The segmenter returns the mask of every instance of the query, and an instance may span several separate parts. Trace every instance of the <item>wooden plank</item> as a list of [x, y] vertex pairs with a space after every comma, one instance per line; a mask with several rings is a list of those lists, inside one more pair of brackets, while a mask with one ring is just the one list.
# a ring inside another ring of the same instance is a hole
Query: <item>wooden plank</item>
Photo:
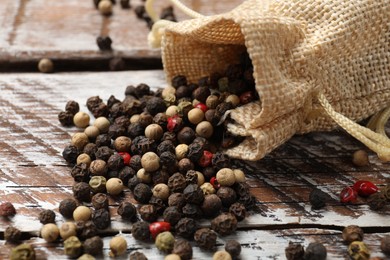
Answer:
[[[372, 232], [390, 232], [388, 221], [389, 207], [378, 213], [369, 209], [365, 198], [360, 198], [355, 205], [344, 205], [339, 202], [338, 195], [342, 188], [351, 184], [358, 179], [368, 179], [382, 187], [389, 182], [390, 169], [370, 152], [370, 165], [366, 167], [355, 167], [351, 162], [351, 155], [357, 149], [363, 148], [361, 144], [340, 130], [327, 133], [314, 133], [295, 137], [258, 162], [240, 162], [248, 174], [247, 178], [252, 194], [256, 197], [258, 210], [250, 212], [248, 218], [239, 224], [238, 238], [249, 245], [244, 251], [250, 260], [252, 256], [269, 257], [274, 254], [277, 259], [281, 259], [288, 235], [293, 236], [296, 232], [305, 236], [305, 229], [312, 228], [328, 229], [331, 234], [318, 233], [318, 239], [322, 239], [329, 244], [329, 250], [340, 259], [346, 255], [341, 253], [339, 233], [344, 226], [352, 224], [359, 225]], [[63, 127], [59, 124], [57, 116], [69, 99], [79, 102], [82, 111], [87, 111], [85, 103], [88, 97], [99, 95], [105, 101], [112, 95], [123, 100], [126, 86], [147, 83], [153, 88], [164, 87], [166, 83], [162, 71], [130, 71], [122, 72], [88, 73], [27, 74], [0, 74], [0, 135], [4, 138], [0, 139], [0, 199], [13, 202], [18, 211], [17, 215], [8, 219], [0, 218], [0, 234], [8, 225], [13, 225], [32, 237], [30, 241], [42, 249], [42, 254], [47, 254], [61, 258], [61, 245], [50, 245], [49, 249], [42, 245], [42, 240], [35, 238], [38, 234], [41, 225], [38, 220], [38, 213], [44, 209], [54, 209], [57, 213], [57, 224], [65, 221], [58, 212], [58, 205], [61, 200], [72, 196], [71, 188], [73, 181], [70, 175], [70, 168], [64, 161], [61, 155], [62, 150], [69, 142], [71, 134], [79, 129]], [[110, 209], [112, 216], [112, 226], [104, 231], [106, 235], [119, 232], [129, 233], [131, 224], [121, 219], [116, 212], [120, 200], [110, 199]], [[319, 210], [312, 210], [308, 202], [308, 196], [313, 188], [319, 188], [331, 196], [326, 208]], [[131, 242], [133, 247], [142, 248], [152, 255], [160, 255], [150, 246]], [[374, 250], [378, 249], [379, 241], [374, 239], [370, 242]], [[134, 201], [130, 192], [125, 190], [125, 196], [121, 198]], [[257, 237], [257, 241], [245, 241], [247, 236]], [[10, 248], [0, 242], [0, 252]], [[205, 226], [209, 225], [209, 219], [200, 223]], [[286, 236], [281, 241], [274, 237]], [[199, 259], [204, 256], [200, 252]]]
[[[131, 61], [128, 65], [132, 67], [140, 66], [161, 67], [159, 62], [161, 50], [149, 48], [147, 41], [148, 28], [146, 22], [136, 17], [134, 10], [136, 6], [145, 4], [140, 0], [131, 0], [132, 9], [122, 9], [118, 2], [113, 9], [113, 16], [102, 16], [95, 7], [92, 0], [81, 1], [75, 0], [61, 1], [29, 0], [3, 0], [0, 12], [0, 25], [2, 29], [0, 33], [0, 71], [15, 69], [27, 69], [32, 65], [36, 70], [36, 62], [47, 56], [56, 62], [57, 68], [70, 66], [74, 69], [107, 69], [108, 60], [114, 57], [121, 57]], [[182, 2], [194, 10], [207, 15], [221, 13], [232, 9], [243, 0], [201, 1], [186, 0]], [[96, 38], [100, 35], [109, 35], [113, 41], [113, 52], [100, 52], [96, 43]], [[168, 0], [156, 1], [155, 8], [157, 13], [161, 12], [162, 8], [171, 5]], [[179, 20], [189, 19], [186, 15], [176, 9], [175, 14]], [[81, 63], [84, 59], [94, 61], [87, 63]]]

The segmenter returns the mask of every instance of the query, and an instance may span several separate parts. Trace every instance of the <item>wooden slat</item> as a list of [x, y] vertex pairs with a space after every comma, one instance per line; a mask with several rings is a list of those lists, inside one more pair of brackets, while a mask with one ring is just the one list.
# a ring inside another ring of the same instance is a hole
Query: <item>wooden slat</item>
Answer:
[[[356, 224], [372, 232], [390, 232], [388, 221], [389, 207], [378, 213], [369, 209], [365, 198], [360, 198], [355, 205], [344, 205], [339, 202], [338, 195], [341, 189], [359, 179], [370, 180], [382, 187], [389, 182], [390, 170], [387, 164], [382, 163], [370, 152], [370, 165], [365, 167], [355, 167], [351, 162], [351, 155], [357, 149], [364, 148], [361, 144], [342, 131], [338, 130], [328, 133], [314, 133], [295, 137], [258, 162], [235, 162], [244, 167], [248, 174], [247, 178], [253, 195], [257, 198], [257, 210], [250, 212], [248, 218], [239, 224], [240, 229], [235, 236], [248, 245], [244, 250], [245, 259], [257, 257], [281, 256], [289, 238], [307, 242], [313, 239], [313, 234], [307, 235], [306, 229], [315, 227], [321, 229], [315, 231], [315, 238], [324, 241], [336, 259], [345, 257], [339, 236], [339, 232], [345, 225]], [[41, 254], [47, 254], [61, 258], [61, 244], [53, 244], [47, 248], [37, 236], [41, 225], [38, 220], [38, 213], [44, 209], [54, 209], [57, 213], [57, 224], [65, 221], [58, 213], [58, 205], [61, 200], [72, 196], [71, 188], [73, 181], [70, 175], [70, 168], [62, 158], [61, 153], [63, 149], [69, 142], [71, 134], [79, 129], [62, 127], [58, 121], [57, 116], [68, 100], [76, 100], [80, 105], [82, 111], [87, 111], [85, 103], [88, 97], [99, 95], [105, 101], [112, 95], [123, 100], [126, 86], [132, 84], [146, 83], [154, 88], [166, 86], [163, 71], [128, 71], [122, 72], [88, 73], [28, 74], [0, 74], [0, 81], [0, 155], [0, 201], [11, 201], [17, 209], [17, 215], [8, 219], [0, 218], [0, 233], [9, 225], [17, 226], [26, 234], [32, 236], [31, 242], [41, 248]], [[119, 200], [111, 198], [110, 205], [112, 216], [112, 226], [104, 232], [129, 232], [131, 224], [121, 219], [116, 212]], [[331, 195], [327, 206], [320, 210], [312, 210], [308, 202], [308, 196], [313, 188], [318, 188]], [[137, 243], [133, 241], [131, 247], [143, 248], [151, 258], [155, 255], [161, 257], [152, 246]], [[377, 252], [381, 234], [372, 234], [373, 239], [367, 241]], [[3, 241], [0, 245], [0, 258], [9, 248]], [[125, 190], [125, 196], [120, 198], [134, 201], [130, 192]], [[200, 251], [196, 251], [198, 259], [206, 255]], [[209, 219], [200, 223], [205, 226], [209, 225]], [[255, 240], [246, 240], [249, 235]]]

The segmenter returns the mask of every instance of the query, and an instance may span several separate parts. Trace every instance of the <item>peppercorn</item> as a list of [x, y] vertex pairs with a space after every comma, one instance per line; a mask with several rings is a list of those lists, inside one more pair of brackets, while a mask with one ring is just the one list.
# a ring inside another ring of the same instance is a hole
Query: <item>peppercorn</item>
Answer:
[[146, 101], [146, 110], [153, 116], [160, 112], [165, 112], [166, 108], [166, 106], [163, 99], [156, 97], [152, 97]]
[[23, 243], [11, 249], [10, 258], [10, 260], [21, 260], [19, 259], [28, 260], [35, 260], [36, 258], [35, 251], [33, 247], [29, 244]]
[[202, 249], [208, 250], [212, 250], [215, 247], [217, 238], [217, 234], [212, 230], [208, 228], [200, 228], [202, 229], [198, 229], [194, 234], [194, 239], [197, 245]]
[[170, 231], [171, 227], [171, 225], [169, 222], [161, 221], [156, 221], [158, 222], [154, 222], [149, 225], [149, 230], [151, 234], [153, 239], [155, 239], [159, 233], [166, 231]]
[[204, 200], [201, 206], [201, 209], [205, 216], [206, 217], [212, 217], [218, 214], [219, 214], [220, 211], [222, 207], [222, 203], [220, 198], [216, 195], [214, 194], [210, 194], [212, 195], [206, 195], [204, 198]]
[[153, 152], [146, 152], [141, 158], [141, 164], [144, 169], [148, 172], [152, 172], [158, 170], [160, 166], [160, 160], [158, 156], [158, 155]]
[[80, 111], [76, 113], [73, 118], [73, 122], [75, 126], [81, 128], [85, 128], [89, 125], [90, 117], [87, 113]]
[[147, 257], [141, 252], [137, 251], [133, 251], [130, 255], [130, 260], [147, 260]]
[[96, 210], [93, 211], [92, 216], [92, 221], [98, 229], [104, 229], [110, 226], [111, 222], [110, 216], [110, 212], [106, 209], [103, 208]]
[[116, 150], [116, 151], [121, 152], [128, 152], [130, 151], [131, 143], [131, 139], [129, 137], [125, 136], [120, 136], [116, 138], [114, 142], [114, 146]]
[[78, 204], [78, 203], [75, 199], [71, 198], [69, 198], [61, 201], [59, 205], [59, 211], [62, 216], [66, 218], [72, 218], [73, 216], [73, 211], [77, 208]]
[[358, 150], [354, 152], [352, 158], [352, 163], [356, 166], [360, 167], [367, 166], [369, 163], [368, 153], [364, 150]]
[[49, 209], [48, 209], [41, 211], [38, 216], [38, 219], [42, 224], [55, 223], [55, 218], [56, 216], [54, 211]]
[[172, 251], [173, 254], [176, 254], [180, 256], [180, 259], [184, 260], [188, 260], [192, 259], [193, 252], [191, 244], [186, 240], [182, 239], [179, 239], [174, 242], [174, 243]]
[[126, 239], [122, 236], [116, 236], [111, 239], [109, 243], [110, 250], [109, 255], [110, 257], [114, 257], [122, 255], [126, 253], [127, 249], [127, 243]]
[[137, 171], [136, 175], [139, 180], [143, 183], [147, 183], [145, 184], [151, 183], [152, 179], [152, 177], [150, 172], [145, 172], [147, 171], [143, 168], [141, 168], [141, 169]]
[[186, 185], [186, 181], [185, 177], [181, 174], [179, 173], [175, 173], [169, 178], [168, 182], [168, 186], [171, 192], [181, 192], [185, 189]]
[[96, 226], [92, 220], [87, 220], [89, 221], [79, 221], [75, 222], [76, 226], [77, 237], [84, 240], [85, 239], [90, 238], [97, 235], [98, 231], [97, 227]]
[[16, 243], [17, 242], [20, 240], [22, 234], [20, 230], [19, 229], [12, 226], [9, 226], [5, 229], [4, 234], [4, 240], [8, 242]]
[[187, 80], [186, 76], [182, 75], [177, 75], [172, 78], [171, 83], [172, 87], [177, 88], [181, 86], [186, 86], [187, 84]]
[[53, 62], [49, 59], [48, 58], [44, 58], [40, 60], [38, 64], [38, 70], [43, 73], [49, 73], [53, 72], [54, 68], [54, 66]]
[[196, 204], [198, 205], [202, 203], [204, 199], [204, 195], [202, 190], [201, 190], [197, 184], [189, 184], [183, 191], [183, 193], [187, 202], [187, 203], [191, 203]]
[[76, 221], [86, 221], [90, 219], [92, 214], [91, 209], [83, 205], [81, 205], [76, 208], [73, 213], [73, 219]]
[[[193, 170], [193, 168], [191, 169], [186, 170], [184, 169], [180, 169], [180, 165], [179, 167], [179, 171], [182, 173], [185, 173], [186, 183], [189, 184], [198, 184], [196, 185], [200, 186], [198, 183], [198, 176], [200, 176], [197, 171]], [[184, 160], [188, 160], [189, 159], [185, 158], [180, 161]]]
[[187, 145], [191, 144], [193, 140], [194, 140], [196, 136], [195, 137], [195, 132], [192, 128], [185, 126], [178, 132], [177, 137], [179, 143], [187, 144]]
[[200, 208], [200, 205], [195, 204], [191, 203], [186, 203], [182, 208], [182, 212], [184, 215], [184, 216], [196, 219], [196, 218], [200, 218], [202, 216], [202, 212]]
[[311, 242], [306, 248], [304, 255], [304, 259], [311, 260], [325, 260], [327, 256], [327, 251], [325, 247], [322, 243], [316, 242]]
[[192, 218], [186, 217], [184, 217], [180, 219], [175, 226], [175, 231], [176, 235], [189, 239], [192, 239], [195, 232], [198, 228], [198, 225], [196, 221]]
[[206, 121], [201, 121], [203, 122], [198, 123], [195, 130], [197, 134], [198, 135], [205, 138], [210, 138], [212, 135], [214, 130], [213, 127], [210, 122]]
[[98, 117], [94, 120], [93, 125], [94, 126], [98, 128], [100, 133], [104, 134], [108, 132], [110, 124], [110, 122], [106, 117], [102, 116], [100, 117]]
[[188, 158], [193, 162], [198, 162], [203, 155], [204, 151], [204, 149], [202, 145], [197, 142], [194, 142], [188, 145], [187, 158]]
[[130, 179], [127, 186], [128, 186], [128, 187], [133, 193], [135, 199], [135, 195], [134, 190], [137, 185], [141, 183], [141, 179], [140, 181], [137, 176], [134, 176], [131, 178]]
[[96, 42], [98, 46], [101, 51], [108, 51], [112, 49], [111, 47], [112, 41], [110, 37], [108, 36], [99, 36], [96, 38]]
[[97, 193], [92, 196], [91, 203], [94, 209], [102, 209], [100, 208], [108, 209], [109, 205], [108, 196], [106, 194], [102, 193]]
[[176, 133], [181, 130], [184, 126], [184, 124], [183, 120], [179, 115], [175, 115], [167, 118], [167, 127], [166, 127], [169, 132], [173, 132]]
[[185, 199], [184, 194], [177, 192], [176, 193], [172, 193], [168, 198], [168, 205], [171, 206], [177, 206], [178, 208], [182, 208], [186, 203]]
[[70, 237], [72, 236], [76, 236], [77, 235], [76, 226], [73, 222], [66, 222], [62, 224], [59, 229], [59, 234], [62, 239], [65, 240]]
[[[182, 158], [177, 164], [179, 172], [183, 174], [185, 174], [189, 171], [193, 172], [193, 177], [195, 173], [196, 174], [193, 170], [195, 167], [193, 163], [187, 158]], [[195, 175], [196, 179], [193, 180], [197, 183], [197, 175], [196, 177]]]
[[229, 213], [221, 213], [221, 214], [214, 218], [211, 222], [211, 228], [218, 233], [223, 236], [228, 235], [235, 231], [237, 227], [237, 220], [235, 216], [233, 214]]
[[290, 241], [288, 245], [285, 249], [285, 255], [287, 259], [288, 260], [298, 260], [303, 259], [304, 255], [304, 248], [301, 244], [297, 243], [294, 243]]
[[245, 207], [242, 203], [236, 202], [237, 203], [233, 203], [229, 208], [229, 212], [233, 214], [239, 222], [245, 219], [247, 212]]
[[72, 258], [76, 258], [80, 256], [82, 253], [83, 247], [82, 249], [82, 244], [78, 237], [74, 236], [71, 236], [64, 241], [64, 254]]
[[150, 240], [151, 236], [148, 223], [144, 221], [139, 221], [133, 224], [132, 225], [131, 230], [132, 236], [133, 234], [134, 239], [146, 242]]
[[174, 226], [180, 220], [182, 216], [182, 214], [177, 206], [170, 206], [166, 208], [163, 213], [163, 217], [164, 221], [168, 222], [172, 225]]
[[213, 255], [213, 260], [232, 260], [232, 258], [230, 254], [228, 252], [224, 251], [216, 251]]
[[349, 244], [354, 241], [362, 241], [364, 237], [364, 233], [362, 229], [359, 226], [355, 225], [348, 225], [350, 226], [346, 226], [343, 230], [342, 235], [343, 240], [348, 244]]
[[76, 162], [77, 165], [84, 164], [88, 167], [85, 168], [85, 170], [89, 170], [86, 168], [89, 167], [89, 166], [91, 162], [91, 158], [88, 154], [84, 153], [82, 153], [77, 157]]
[[162, 233], [158, 234], [155, 240], [155, 244], [158, 249], [164, 252], [169, 253], [172, 251], [174, 245], [175, 239], [171, 232], [167, 231], [163, 232], [160, 232]]
[[106, 190], [106, 178], [102, 176], [92, 176], [92, 177], [89, 182], [89, 186], [90, 186], [92, 192], [94, 193], [98, 193], [105, 192]]
[[173, 153], [169, 151], [165, 151], [167, 152], [162, 152], [160, 156], [160, 161], [161, 165], [166, 166], [173, 166], [171, 165], [176, 164], [176, 155]]
[[74, 197], [78, 200], [82, 202], [90, 202], [91, 198], [91, 190], [90, 185], [84, 182], [79, 182], [81, 183], [75, 183], [72, 188], [73, 194]]
[[370, 195], [367, 201], [367, 203], [369, 206], [371, 210], [373, 210], [377, 211], [382, 209], [388, 204], [388, 200], [384, 193], [383, 192], [380, 192]]
[[389, 255], [390, 255], [390, 235], [385, 235], [387, 236], [384, 236], [381, 240], [380, 248], [384, 254]]
[[230, 187], [223, 186], [225, 187], [220, 187], [217, 191], [216, 195], [220, 198], [223, 205], [223, 206], [228, 207], [237, 201], [237, 195], [235, 191]]
[[122, 9], [129, 9], [130, 7], [130, 1], [128, 0], [120, 0], [120, 4]]
[[61, 125], [66, 127], [68, 126], [72, 126], [74, 125], [73, 120], [74, 114], [73, 114], [69, 111], [61, 111], [58, 115], [58, 119], [61, 124]]
[[78, 156], [79, 155], [79, 151], [77, 147], [73, 145], [68, 145], [70, 146], [65, 147], [62, 153], [63, 158], [69, 163], [71, 164], [75, 164]]
[[107, 169], [107, 164], [104, 160], [100, 159], [95, 159], [97, 160], [92, 161], [89, 167], [89, 171], [92, 176], [105, 176], [107, 172], [108, 168]]
[[82, 152], [89, 155], [92, 161], [93, 160], [95, 159], [95, 152], [97, 151], [97, 147], [95, 143], [89, 143], [85, 145]]
[[93, 256], [89, 254], [84, 253], [85, 254], [81, 255], [78, 259], [77, 257], [77, 260], [93, 260], [97, 259]]
[[114, 153], [114, 154], [110, 156], [107, 162], [107, 166], [109, 170], [113, 170], [116, 171], [121, 169], [125, 166], [123, 157], [118, 153]]
[[361, 241], [355, 241], [351, 242], [348, 248], [348, 255], [349, 255], [351, 259], [358, 260], [368, 260], [370, 256], [370, 251], [365, 244]]
[[210, 96], [210, 90], [209, 88], [204, 86], [201, 86], [192, 91], [192, 98], [195, 99], [199, 100], [200, 102], [205, 103], [208, 96]]
[[50, 242], [54, 242], [59, 236], [59, 229], [56, 224], [50, 223], [43, 225], [40, 231], [40, 236], [46, 241], [50, 243]]
[[223, 168], [219, 170], [216, 175], [216, 178], [218, 182], [221, 186], [232, 186], [235, 182], [235, 175], [232, 169], [228, 168]]
[[111, 195], [118, 195], [122, 192], [124, 188], [122, 180], [118, 178], [111, 178], [107, 181], [106, 186], [107, 193], [108, 193]]
[[208, 182], [203, 183], [200, 187], [206, 197], [206, 195], [215, 194], [216, 192], [216, 191], [212, 184]]
[[118, 208], [117, 211], [118, 215], [119, 215], [124, 219], [133, 219], [136, 214], [136, 209], [134, 205], [130, 202], [126, 201], [124, 201], [120, 203]]
[[233, 259], [237, 259], [239, 256], [241, 252], [241, 245], [238, 241], [234, 240], [227, 240], [225, 244], [225, 251], [229, 253], [229, 254]]
[[310, 193], [309, 197], [309, 201], [311, 205], [313, 210], [321, 209], [322, 208], [326, 206], [326, 202], [328, 198], [328, 195], [322, 191], [318, 189], [313, 189]]
[[99, 12], [103, 15], [108, 16], [112, 14], [112, 10], [113, 6], [111, 1], [109, 0], [101, 0], [98, 5], [98, 8]]
[[175, 254], [171, 253], [173, 254], [166, 255], [164, 258], [164, 260], [181, 260], [181, 257], [179, 255]]

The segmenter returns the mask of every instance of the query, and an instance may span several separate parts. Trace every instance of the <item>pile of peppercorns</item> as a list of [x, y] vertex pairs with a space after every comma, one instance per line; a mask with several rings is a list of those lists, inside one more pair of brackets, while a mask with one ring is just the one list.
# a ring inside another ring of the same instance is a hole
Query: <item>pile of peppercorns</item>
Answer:
[[[108, 196], [118, 197], [128, 188], [139, 205], [135, 205], [126, 200], [120, 202], [117, 212], [123, 219], [132, 221], [131, 232], [135, 240], [155, 242], [156, 247], [161, 251], [170, 254], [168, 259], [175, 259], [175, 254], [182, 259], [192, 259], [192, 247], [188, 240], [193, 240], [203, 250], [215, 250], [217, 235], [227, 236], [236, 230], [238, 221], [242, 221], [246, 216], [249, 209], [254, 206], [255, 200], [245, 182], [245, 173], [232, 165], [229, 157], [218, 149], [236, 146], [242, 139], [227, 133], [224, 126], [227, 120], [225, 113], [229, 110], [258, 98], [254, 87], [253, 70], [248, 54], [243, 54], [238, 64], [228, 66], [225, 73], [221, 74], [216, 73], [200, 79], [198, 83], [189, 83], [184, 75], [178, 75], [172, 79], [172, 86], [153, 92], [146, 83], [127, 87], [122, 101], [112, 96], [105, 102], [98, 96], [89, 97], [86, 104], [89, 111], [95, 119], [91, 126], [89, 113], [80, 111], [79, 104], [70, 100], [58, 117], [62, 125], [69, 126], [74, 125], [85, 130], [72, 135], [71, 144], [63, 150], [63, 158], [73, 166], [71, 174], [75, 181], [73, 188], [73, 198], [66, 199], [59, 204], [59, 212], [66, 218], [71, 218], [76, 221], [76, 233], [64, 241], [65, 253], [74, 257], [81, 255], [83, 244], [96, 235], [97, 231], [109, 227], [111, 219], [108, 209]], [[240, 245], [236, 240], [226, 244], [226, 250], [215, 254], [217, 259], [228, 259], [237, 257], [241, 249]], [[126, 253], [125, 239], [121, 239], [121, 248], [111, 248], [111, 255], [115, 256]], [[212, 219], [210, 227], [199, 228], [198, 220], [204, 218]], [[101, 252], [101, 250], [86, 250], [89, 254]], [[69, 243], [69, 248], [77, 248], [76, 252], [67, 250]], [[65, 243], [71, 238], [71, 242]]]

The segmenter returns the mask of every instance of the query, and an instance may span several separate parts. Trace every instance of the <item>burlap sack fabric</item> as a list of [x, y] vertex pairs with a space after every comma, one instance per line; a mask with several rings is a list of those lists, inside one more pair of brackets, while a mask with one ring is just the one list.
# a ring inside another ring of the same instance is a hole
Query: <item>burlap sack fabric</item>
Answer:
[[234, 134], [246, 136], [246, 140], [239, 145], [226, 151], [229, 156], [249, 160], [258, 160], [297, 133], [301, 134], [313, 131], [333, 129], [348, 119], [341, 118], [337, 124], [329, 111], [332, 109], [354, 121], [362, 120], [388, 106], [390, 102], [390, 0], [336, 0], [332, 1], [318, 0], [247, 0], [229, 13], [188, 20], [170, 25], [166, 28], [162, 38], [162, 57], [167, 80], [178, 74], [186, 75], [190, 81], [195, 82], [200, 78], [216, 71], [223, 71], [228, 64], [237, 62], [241, 52], [246, 49], [253, 63], [256, 88], [261, 100], [233, 109], [230, 114], [234, 122], [227, 125], [227, 129]]

